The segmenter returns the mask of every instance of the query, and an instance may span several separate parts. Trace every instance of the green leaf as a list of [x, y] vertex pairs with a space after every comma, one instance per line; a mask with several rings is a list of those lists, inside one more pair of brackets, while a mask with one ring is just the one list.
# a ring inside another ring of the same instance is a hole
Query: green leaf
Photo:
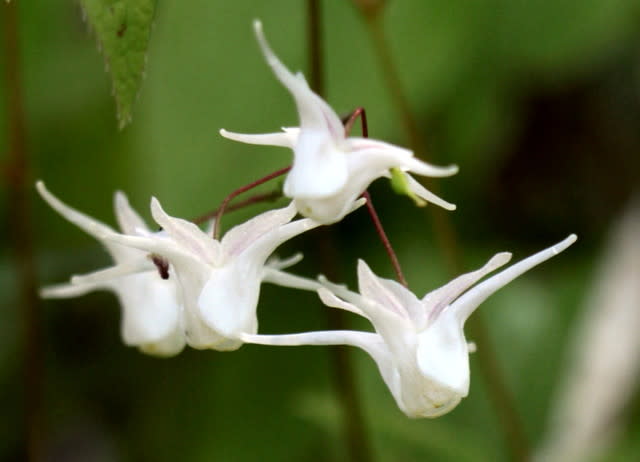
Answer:
[[121, 128], [131, 121], [132, 113], [132, 107], [138, 93], [144, 73], [149, 38], [157, 0], [79, 0], [90, 25], [94, 30], [112, 80], [117, 109], [117, 117]]
[[417, 206], [422, 207], [428, 203], [419, 197], [410, 189], [406, 175], [404, 172], [397, 168], [391, 168], [391, 177], [390, 181], [393, 190], [398, 194], [407, 196], [414, 201]]

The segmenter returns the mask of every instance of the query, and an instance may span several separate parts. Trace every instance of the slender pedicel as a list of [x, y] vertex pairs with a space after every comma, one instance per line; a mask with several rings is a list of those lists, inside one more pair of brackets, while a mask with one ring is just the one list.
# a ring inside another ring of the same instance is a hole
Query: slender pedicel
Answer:
[[291, 170], [292, 166], [287, 166], [251, 183], [236, 190], [229, 194], [223, 201], [220, 206], [216, 215], [213, 234], [214, 239], [218, 240], [220, 232], [220, 221], [229, 202], [242, 193], [252, 189], [272, 179], [285, 174]]
[[[367, 209], [376, 230], [390, 259], [398, 280], [403, 286], [408, 287], [408, 283], [402, 271], [399, 261], [395, 252], [381, 222], [373, 204], [370, 193], [366, 190], [362, 195], [366, 200]], [[368, 138], [368, 127], [365, 108], [358, 107], [347, 117], [343, 121], [345, 128], [345, 137], [349, 134], [358, 117], [360, 117], [361, 123], [362, 138]]]

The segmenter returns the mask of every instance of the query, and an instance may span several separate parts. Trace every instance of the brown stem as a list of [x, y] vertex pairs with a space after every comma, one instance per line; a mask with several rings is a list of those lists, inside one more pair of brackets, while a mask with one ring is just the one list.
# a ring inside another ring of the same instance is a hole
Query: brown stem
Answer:
[[[267, 193], [257, 194], [239, 202], [226, 206], [225, 212], [229, 212], [241, 209], [247, 206], [263, 202], [274, 201], [282, 197], [282, 193], [280, 189]], [[196, 224], [200, 224], [212, 219], [216, 218], [220, 208], [216, 208], [215, 210], [199, 216], [192, 220], [191, 221]]]
[[[404, 287], [409, 287], [401, 268], [399, 261], [395, 252], [381, 222], [374, 206], [369, 192], [365, 191], [362, 195], [366, 200], [367, 209], [372, 220], [377, 233], [380, 238], [387, 253], [390, 259], [398, 280]], [[362, 106], [355, 110], [347, 117], [343, 121], [345, 128], [345, 134], [348, 135], [359, 116], [361, 122], [361, 129], [363, 138], [368, 138], [368, 126], [366, 116], [366, 111]]]
[[[343, 414], [344, 434], [350, 462], [371, 462], [373, 458], [365, 423], [353, 365], [350, 353], [345, 346], [329, 347], [330, 362], [336, 395]], [[321, 5], [320, 0], [307, 0], [308, 38], [310, 77], [311, 88], [320, 96], [324, 96], [324, 84], [321, 23]], [[329, 227], [322, 227], [319, 231], [318, 246], [314, 246], [318, 255], [323, 273], [327, 275], [330, 279], [337, 280], [338, 267], [335, 243]], [[339, 330], [345, 329], [347, 325], [344, 312], [340, 310], [326, 309], [328, 329]]]
[[362, 195], [366, 200], [366, 205], [377, 232], [390, 259], [395, 272], [397, 280], [405, 287], [409, 287], [403, 273], [399, 261], [387, 236], [381, 222], [373, 205], [369, 191], [365, 191]]
[[215, 219], [213, 235], [214, 239], [219, 239], [221, 219], [229, 202], [234, 198], [241, 194], [254, 188], [277, 177], [287, 173], [291, 170], [291, 165], [278, 170], [268, 175], [238, 189], [229, 194], [223, 201], [217, 211]]
[[24, 114], [19, 59], [19, 40], [17, 3], [13, 3], [1, 6], [5, 9], [4, 19], [5, 41], [5, 79], [7, 103], [8, 150], [6, 175], [8, 203], [6, 223], [10, 224], [10, 244], [13, 254], [17, 277], [22, 321], [24, 358], [24, 392], [27, 459], [33, 462], [42, 460], [42, 401], [43, 367], [37, 287], [33, 248], [33, 235], [30, 217], [29, 184], [29, 160], [27, 150], [25, 118]]
[[362, 137], [368, 138], [368, 126], [365, 109], [362, 107], [358, 107], [348, 116], [342, 120], [343, 124], [345, 128], [345, 135], [348, 135], [353, 127], [354, 124], [357, 119], [360, 118], [361, 124]]
[[[482, 312], [478, 312], [473, 316], [468, 324], [472, 336], [476, 338], [479, 345], [477, 356], [485, 382], [505, 439], [513, 460], [526, 461], [530, 459], [530, 450], [521, 419], [515, 405], [513, 397], [507, 386], [491, 341]], [[417, 123], [405, 94], [387, 42], [382, 23], [382, 14], [364, 16], [366, 21], [385, 83], [400, 116], [402, 124], [412, 150], [422, 158], [426, 158], [426, 148]], [[457, 236], [449, 216], [446, 212], [430, 207], [435, 235], [450, 271], [454, 276], [461, 272], [462, 266]], [[437, 194], [437, 187], [430, 188]]]

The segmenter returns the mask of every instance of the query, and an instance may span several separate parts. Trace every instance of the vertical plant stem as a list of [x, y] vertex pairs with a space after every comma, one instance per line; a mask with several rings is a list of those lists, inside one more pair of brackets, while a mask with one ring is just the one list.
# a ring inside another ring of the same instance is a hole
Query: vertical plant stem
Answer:
[[[369, 462], [373, 460], [364, 419], [350, 352], [343, 346], [336, 346], [329, 349], [331, 367], [334, 384], [343, 415], [344, 432], [349, 458], [351, 462]], [[310, 80], [311, 88], [320, 96], [324, 96], [323, 50], [322, 46], [321, 15], [321, 5], [320, 0], [307, 0], [308, 24], [307, 23], [309, 52]], [[336, 279], [337, 273], [337, 262], [336, 247], [331, 232], [331, 228], [325, 227], [320, 229], [319, 256], [323, 272], [331, 279]], [[346, 322], [344, 314], [341, 310], [325, 310], [327, 317], [327, 324], [330, 329], [341, 330], [346, 328]]]
[[16, 271], [19, 296], [19, 306], [22, 323], [24, 378], [24, 392], [26, 443], [27, 460], [34, 462], [42, 460], [42, 415], [41, 406], [43, 369], [41, 347], [41, 338], [35, 266], [34, 261], [30, 207], [28, 191], [29, 185], [29, 162], [27, 150], [25, 119], [23, 105], [20, 70], [18, 18], [17, 1], [3, 6], [4, 10], [5, 80], [8, 138], [8, 150], [6, 170], [7, 192], [8, 202], [6, 222], [10, 230], [10, 245], [12, 249]]
[[[469, 323], [470, 333], [479, 345], [477, 357], [485, 381], [512, 460], [525, 461], [530, 459], [530, 450], [523, 426], [512, 396], [507, 386], [498, 362], [482, 312], [477, 312]], [[411, 149], [421, 158], [427, 158], [426, 147], [420, 130], [405, 94], [385, 36], [381, 14], [364, 15], [386, 86], [396, 107]], [[434, 232], [450, 272], [455, 276], [461, 272], [462, 267], [458, 241], [455, 230], [449, 217], [444, 211], [429, 206], [432, 216]], [[437, 187], [430, 188], [437, 193]]]

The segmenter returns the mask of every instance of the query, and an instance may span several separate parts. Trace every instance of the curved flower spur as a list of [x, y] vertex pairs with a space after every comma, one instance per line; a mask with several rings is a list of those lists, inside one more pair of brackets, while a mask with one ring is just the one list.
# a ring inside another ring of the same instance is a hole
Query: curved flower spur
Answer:
[[319, 296], [327, 306], [347, 310], [365, 317], [374, 325], [375, 333], [352, 331], [325, 331], [283, 335], [244, 335], [240, 337], [246, 342], [269, 345], [327, 345], [344, 344], [359, 347], [368, 353], [376, 362], [383, 378], [401, 410], [409, 417], [437, 417], [450, 411], [468, 394], [470, 377], [468, 354], [470, 350], [463, 332], [464, 323], [480, 304], [496, 291], [530, 269], [565, 250], [576, 240], [576, 235], [571, 235], [563, 241], [513, 265], [472, 288], [480, 279], [508, 262], [512, 255], [506, 252], [497, 254], [482, 268], [458, 277], [439, 289], [429, 293], [420, 300], [411, 292], [397, 282], [376, 276], [362, 259], [358, 263], [358, 277], [360, 293], [349, 291], [344, 287], [321, 280], [324, 287], [318, 290]]
[[[62, 216], [100, 241], [112, 257], [115, 266], [82, 276], [73, 276], [70, 283], [45, 287], [40, 294], [46, 298], [63, 298], [79, 296], [91, 291], [103, 289], [113, 291], [118, 298], [122, 307], [121, 334], [125, 344], [138, 347], [142, 352], [162, 356], [169, 356], [177, 354], [184, 348], [185, 340], [181, 317], [182, 308], [175, 278], [164, 279], [146, 252], [108, 241], [102, 236], [116, 233], [112, 228], [87, 216], [63, 203], [49, 192], [42, 181], [38, 181], [36, 185], [38, 191], [44, 200]], [[116, 192], [114, 199], [115, 216], [124, 235], [132, 235], [141, 232], [152, 233], [140, 217], [131, 207], [125, 195], [121, 192]]]
[[[270, 282], [289, 287], [314, 290], [318, 287], [318, 283], [280, 271], [287, 264], [277, 262], [270, 266], [264, 264], [276, 248], [286, 241], [321, 224], [308, 218], [292, 221], [297, 212], [293, 203], [284, 208], [265, 212], [229, 230], [219, 242], [192, 223], [182, 219], [172, 217], [165, 213], [156, 198], [151, 200], [151, 210], [154, 220], [166, 231], [166, 236], [150, 235], [134, 236], [101, 230], [100, 235], [104, 240], [153, 253], [167, 259], [175, 270], [183, 301], [186, 338], [189, 345], [197, 349], [211, 348], [222, 351], [236, 350], [244, 343], [238, 338], [241, 333], [256, 333], [258, 324], [256, 312], [261, 282]], [[362, 205], [364, 200], [356, 201], [352, 210]]]
[[300, 121], [300, 128], [283, 128], [283, 133], [249, 135], [220, 130], [222, 136], [237, 141], [251, 144], [280, 146], [294, 149], [293, 165], [284, 183], [284, 195], [293, 198], [299, 213], [325, 224], [335, 223], [345, 216], [355, 201], [376, 178], [390, 176], [390, 169], [397, 169], [405, 178], [409, 191], [420, 198], [452, 211], [456, 206], [441, 199], [423, 187], [406, 172], [433, 177], [444, 177], [454, 175], [458, 170], [456, 166], [437, 167], [416, 159], [411, 151], [379, 141], [367, 138], [347, 137], [341, 120], [329, 105], [311, 90], [302, 73], [293, 74], [283, 65], [270, 48], [264, 36], [261, 23], [255, 20], [254, 27], [257, 39], [267, 62], [280, 82], [291, 92], [298, 110]]

